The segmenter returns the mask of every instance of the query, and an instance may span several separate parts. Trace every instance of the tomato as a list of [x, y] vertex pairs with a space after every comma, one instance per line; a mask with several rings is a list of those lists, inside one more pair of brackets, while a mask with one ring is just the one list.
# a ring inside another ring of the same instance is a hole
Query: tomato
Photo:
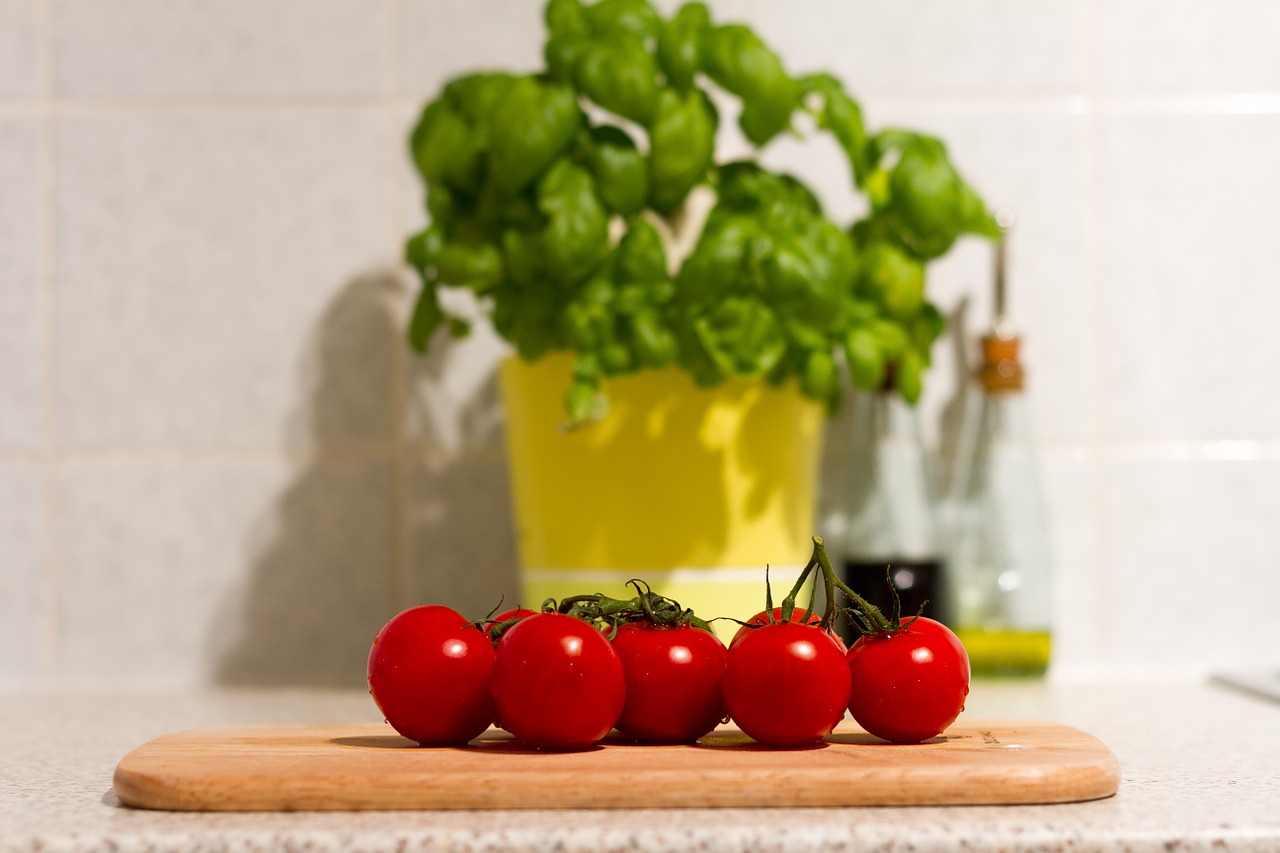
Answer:
[[621, 663], [612, 645], [596, 628], [578, 618], [556, 613], [541, 613], [525, 618], [504, 633], [496, 647], [493, 686], [499, 724], [529, 746], [556, 749], [579, 749], [591, 746], [608, 734], [624, 710], [625, 682]]
[[[738, 629], [730, 643], [730, 648], [747, 635], [754, 632], [758, 626], [780, 622], [782, 618], [782, 607], [774, 607], [772, 621], [768, 616], [768, 611], [759, 612]], [[791, 622], [798, 623], [802, 621], [807, 608], [797, 606], [792, 613]], [[804, 624], [817, 625], [821, 622], [821, 614], [815, 611]], [[843, 641], [833, 632], [828, 633], [843, 647]]]
[[654, 743], [692, 743], [715, 728], [725, 714], [722, 688], [726, 651], [722, 642], [713, 634], [693, 626], [665, 627], [636, 622], [619, 626], [612, 643], [621, 661], [626, 684], [625, 706], [615, 727], [623, 734], [637, 740]]
[[462, 744], [476, 737], [493, 723], [494, 705], [489, 684], [496, 655], [491, 642], [456, 611], [440, 605], [424, 605], [409, 609], [393, 617], [376, 636], [369, 655], [367, 677], [371, 694], [387, 721], [402, 735], [423, 745]]
[[966, 651], [954, 633], [935, 620], [920, 616], [898, 631], [864, 636], [854, 643], [847, 656], [852, 685], [848, 708], [855, 720], [872, 735], [896, 743], [919, 743], [941, 734], [963, 710], [970, 683], [970, 667]]
[[753, 629], [728, 650], [724, 682], [724, 694], [729, 713], [742, 730], [754, 739], [769, 746], [792, 747], [817, 742], [830, 733], [843, 717], [850, 689], [850, 673], [843, 649], [829, 634], [811, 625], [790, 622], [769, 624]]

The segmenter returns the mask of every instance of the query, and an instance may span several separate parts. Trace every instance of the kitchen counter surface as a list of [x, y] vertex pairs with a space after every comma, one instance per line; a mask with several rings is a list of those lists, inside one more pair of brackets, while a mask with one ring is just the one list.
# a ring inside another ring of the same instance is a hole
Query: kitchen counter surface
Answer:
[[1070, 724], [1098, 736], [1112, 748], [1122, 764], [1119, 794], [1107, 800], [1055, 806], [631, 811], [210, 814], [150, 812], [121, 807], [110, 785], [114, 766], [133, 747], [170, 731], [214, 725], [283, 722], [352, 722], [378, 719], [370, 698], [362, 692], [224, 690], [183, 694], [0, 694], [0, 851], [253, 851], [271, 849], [334, 851], [759, 851], [993, 849], [1013, 851], [1088, 850], [1280, 850], [1280, 705], [1210, 684], [1073, 683], [977, 681], [965, 717], [1037, 718]]

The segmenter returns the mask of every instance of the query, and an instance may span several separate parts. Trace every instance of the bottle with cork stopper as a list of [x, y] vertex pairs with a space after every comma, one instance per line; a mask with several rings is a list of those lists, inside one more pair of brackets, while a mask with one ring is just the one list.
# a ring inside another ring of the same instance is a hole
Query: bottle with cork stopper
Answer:
[[969, 387], [949, 502], [949, 560], [953, 590], [953, 628], [967, 648], [974, 674], [1038, 676], [1047, 670], [1051, 652], [1052, 582], [1048, 528], [1031, 425], [1019, 336], [1007, 316], [1007, 238], [1014, 219], [1006, 209], [996, 214], [1003, 233], [996, 245], [994, 317], [990, 330], [980, 340], [981, 362]]

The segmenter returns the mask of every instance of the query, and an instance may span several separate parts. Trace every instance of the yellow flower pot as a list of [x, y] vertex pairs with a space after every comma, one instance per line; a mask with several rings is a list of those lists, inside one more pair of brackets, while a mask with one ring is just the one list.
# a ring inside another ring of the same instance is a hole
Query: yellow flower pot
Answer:
[[[778, 388], [762, 382], [733, 381], [712, 389], [698, 388], [685, 373], [674, 368], [645, 371], [608, 382], [610, 412], [603, 421], [569, 433], [559, 428], [564, 419], [562, 400], [569, 383], [570, 357], [557, 353], [531, 364], [512, 358], [501, 366], [501, 388], [506, 409], [508, 451], [525, 606], [537, 607], [544, 599], [596, 592], [630, 598], [625, 582], [637, 577], [706, 618], [722, 616], [746, 619], [763, 608], [766, 564], [779, 601], [809, 557], [824, 417], [823, 407], [802, 396], [793, 384]], [[719, 623], [718, 630], [726, 639], [737, 627], [731, 623]]]

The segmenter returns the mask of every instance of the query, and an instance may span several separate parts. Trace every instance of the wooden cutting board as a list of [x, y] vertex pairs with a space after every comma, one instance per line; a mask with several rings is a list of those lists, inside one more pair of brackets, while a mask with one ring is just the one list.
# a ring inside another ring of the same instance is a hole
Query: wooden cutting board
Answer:
[[465, 748], [421, 748], [394, 734], [385, 724], [264, 726], [194, 730], [160, 737], [131, 751], [117, 766], [113, 784], [123, 804], [153, 809], [215, 811], [639, 808], [1004, 804], [1071, 802], [1108, 797], [1117, 791], [1120, 766], [1104, 743], [1079, 730], [1045, 722], [978, 721], [954, 725], [944, 736], [920, 745], [892, 745], [876, 740], [849, 722], [816, 747], [792, 750], [764, 749], [733, 727], [721, 727], [694, 745], [653, 747], [611, 738], [591, 750], [568, 753], [540, 752], [526, 748], [501, 731], [491, 730]]

